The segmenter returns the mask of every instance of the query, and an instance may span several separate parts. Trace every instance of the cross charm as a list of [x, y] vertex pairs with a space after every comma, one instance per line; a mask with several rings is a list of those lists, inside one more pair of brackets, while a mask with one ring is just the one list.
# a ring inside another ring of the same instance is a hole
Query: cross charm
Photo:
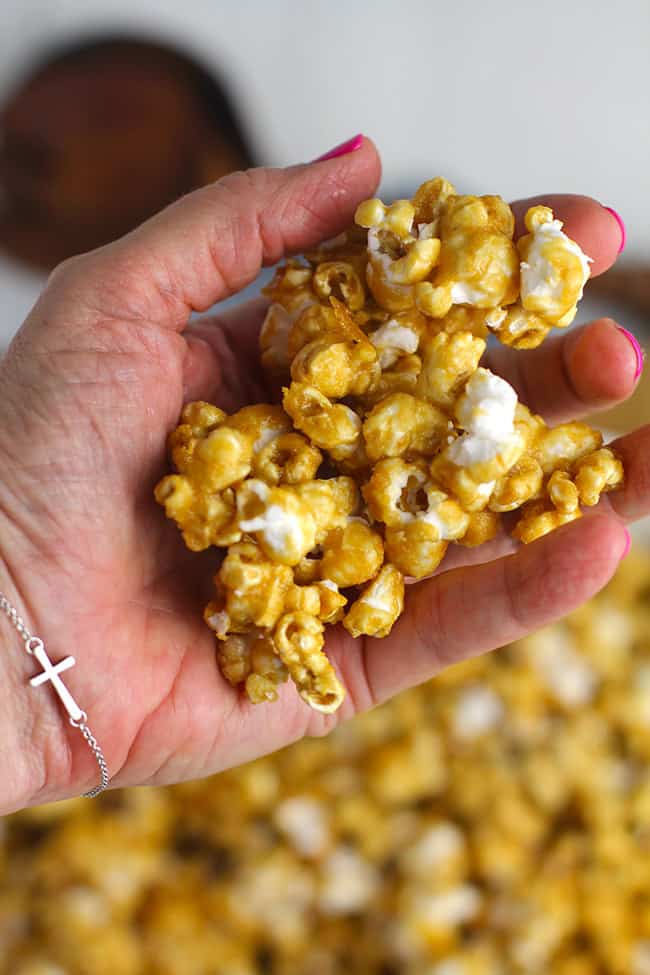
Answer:
[[43, 668], [43, 672], [30, 680], [30, 686], [37, 687], [49, 680], [71, 719], [79, 722], [85, 714], [78, 706], [70, 693], [58, 675], [76, 664], [75, 657], [70, 656], [53, 666], [43, 645], [40, 641], [35, 641], [36, 647], [31, 651]]

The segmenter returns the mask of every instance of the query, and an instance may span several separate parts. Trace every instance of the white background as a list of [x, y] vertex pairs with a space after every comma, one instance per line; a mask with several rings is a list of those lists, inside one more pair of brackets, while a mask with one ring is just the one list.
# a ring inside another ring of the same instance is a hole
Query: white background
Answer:
[[[93, 31], [122, 29], [145, 32], [188, 50], [227, 79], [259, 161], [280, 165], [309, 159], [360, 130], [373, 137], [383, 153], [386, 195], [408, 193], [417, 181], [440, 173], [453, 180], [462, 192], [496, 192], [509, 198], [547, 191], [583, 192], [617, 209], [627, 222], [629, 237], [626, 260], [650, 258], [650, 3], [646, 0], [546, 0], [540, 3], [410, 0], [364, 2], [300, 0], [237, 0], [236, 4], [205, 0], [110, 0], [2, 0], [0, 15], [0, 96], [33, 55], [55, 43], [81, 37]], [[12, 332], [40, 288], [41, 280], [0, 261], [0, 341]]]

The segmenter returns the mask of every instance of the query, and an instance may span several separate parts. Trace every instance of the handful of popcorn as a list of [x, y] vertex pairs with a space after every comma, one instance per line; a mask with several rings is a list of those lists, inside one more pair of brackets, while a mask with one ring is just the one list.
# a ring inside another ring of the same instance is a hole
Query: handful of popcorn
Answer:
[[526, 213], [527, 234], [514, 242], [514, 217], [500, 196], [460, 196], [444, 178], [424, 182], [413, 198], [386, 205], [376, 198], [358, 206], [354, 227], [304, 257], [280, 268], [265, 292], [272, 301], [260, 335], [261, 361], [270, 378], [284, 382], [282, 405], [250, 405], [229, 416], [208, 402], [189, 403], [168, 442], [175, 472], [159, 481], [154, 494], [193, 551], [219, 546], [227, 550], [216, 580], [216, 598], [205, 607], [205, 621], [216, 634], [220, 671], [232, 685], [243, 684], [251, 702], [276, 700], [278, 685], [291, 676], [302, 698], [326, 714], [339, 708], [345, 693], [323, 649], [326, 624], [340, 623], [353, 636], [386, 637], [404, 608], [404, 578], [421, 579], [436, 571], [450, 543], [475, 547], [496, 537], [502, 513], [522, 509], [511, 533], [526, 544], [581, 515], [581, 505], [596, 505], [602, 493], [622, 484], [623, 467], [597, 431], [578, 421], [551, 428], [524, 406], [509, 383], [480, 365], [489, 332], [516, 350], [538, 346], [552, 328], [571, 324], [589, 272], [589, 260], [546, 206], [534, 206]]

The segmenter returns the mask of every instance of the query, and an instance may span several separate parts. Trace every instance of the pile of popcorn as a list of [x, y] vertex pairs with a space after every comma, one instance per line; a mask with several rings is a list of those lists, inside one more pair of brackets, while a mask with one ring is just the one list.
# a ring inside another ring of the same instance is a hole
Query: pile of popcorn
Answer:
[[0, 840], [0, 975], [549, 975], [650, 975], [650, 558], [633, 549], [607, 590], [564, 621], [503, 650], [452, 668], [433, 681], [343, 726], [327, 738], [306, 740], [277, 754], [209, 780], [163, 789], [136, 789], [29, 810], [5, 820]]
[[325, 625], [341, 622], [352, 636], [386, 637], [404, 608], [404, 579], [421, 579], [435, 572], [450, 543], [475, 547], [496, 537], [503, 514], [520, 509], [512, 534], [526, 543], [581, 515], [581, 505], [596, 505], [602, 492], [622, 484], [622, 465], [596, 431], [577, 421], [550, 429], [524, 406], [509, 383], [480, 365], [489, 332], [513, 348], [535, 348], [553, 327], [565, 327], [573, 320], [589, 271], [589, 259], [565, 233], [549, 208], [535, 205], [525, 215], [527, 234], [514, 241], [515, 220], [509, 206], [498, 196], [462, 196], [445, 179], [424, 182], [412, 200], [399, 200], [388, 206], [375, 198], [358, 206], [355, 227], [311, 253], [282, 267], [267, 290], [271, 303], [260, 337], [262, 363], [272, 381], [284, 383], [282, 405], [249, 405], [231, 416], [207, 402], [189, 403], [168, 442], [175, 471], [156, 486], [156, 497], [194, 551], [216, 546], [227, 550], [205, 618], [218, 637], [218, 659], [223, 676], [255, 702], [276, 700], [278, 684], [291, 676], [303, 698], [315, 709], [329, 713], [339, 708], [345, 693], [324, 651]]

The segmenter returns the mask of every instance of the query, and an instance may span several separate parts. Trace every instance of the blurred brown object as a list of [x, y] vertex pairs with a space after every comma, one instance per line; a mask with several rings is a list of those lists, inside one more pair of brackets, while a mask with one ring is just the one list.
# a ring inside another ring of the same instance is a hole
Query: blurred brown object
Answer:
[[179, 52], [145, 40], [111, 37], [80, 44], [56, 54], [35, 67], [0, 110], [0, 245], [11, 255], [31, 265], [49, 269], [67, 257], [96, 247], [120, 236], [182, 194], [238, 168], [251, 166], [252, 156], [224, 90], [205, 69]]

